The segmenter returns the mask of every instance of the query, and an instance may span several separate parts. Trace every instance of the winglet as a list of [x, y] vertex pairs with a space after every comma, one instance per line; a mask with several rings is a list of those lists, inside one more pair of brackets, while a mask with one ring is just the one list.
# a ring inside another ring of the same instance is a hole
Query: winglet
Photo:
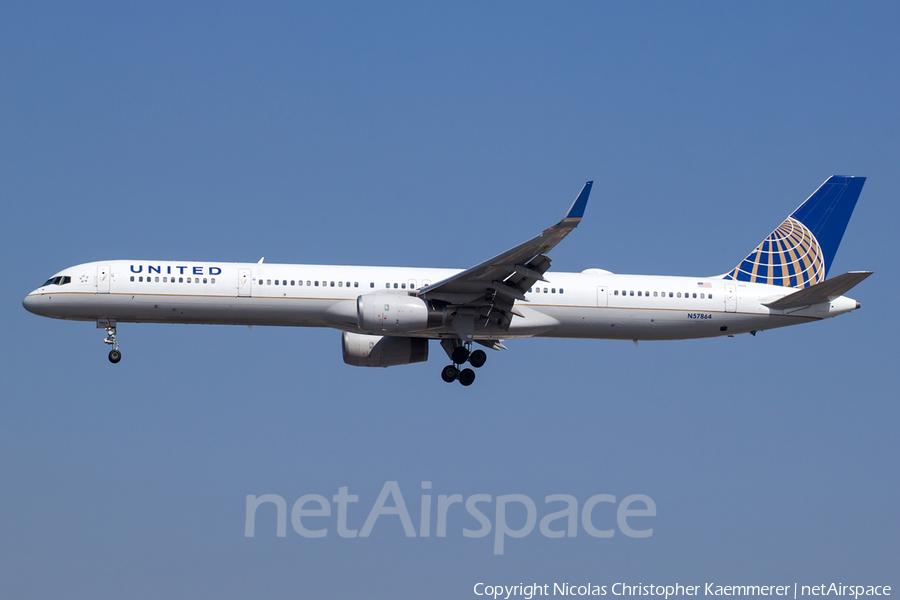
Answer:
[[593, 181], [588, 181], [585, 185], [569, 210], [564, 220], [580, 220], [583, 216], [588, 200], [592, 186]]

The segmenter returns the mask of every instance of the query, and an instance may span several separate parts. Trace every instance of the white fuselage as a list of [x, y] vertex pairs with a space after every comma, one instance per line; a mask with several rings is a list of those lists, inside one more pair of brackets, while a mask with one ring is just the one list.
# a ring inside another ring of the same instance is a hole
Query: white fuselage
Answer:
[[[328, 327], [362, 334], [357, 316], [357, 298], [374, 292], [404, 295], [457, 274], [459, 270], [450, 269], [239, 263], [116, 260], [81, 264], [57, 273], [70, 278], [70, 283], [45, 285], [30, 293], [23, 303], [30, 312], [54, 318], [90, 321], [101, 319], [130, 322]], [[507, 332], [493, 326], [476, 330], [475, 339], [510, 339], [535, 336], [573, 338], [656, 340], [702, 338], [737, 334], [824, 319], [856, 309], [860, 304], [846, 297], [798, 309], [774, 310], [762, 305], [797, 290], [790, 288], [712, 278], [618, 275], [594, 268], [581, 273], [545, 273], [546, 282], [536, 283], [515, 307], [522, 315], [514, 317]], [[456, 336], [452, 327], [445, 327], [403, 334], [408, 337], [442, 338]]]

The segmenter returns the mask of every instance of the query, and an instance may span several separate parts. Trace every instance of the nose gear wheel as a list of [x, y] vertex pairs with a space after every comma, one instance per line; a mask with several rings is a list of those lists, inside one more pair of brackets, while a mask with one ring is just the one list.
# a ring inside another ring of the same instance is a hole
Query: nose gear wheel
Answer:
[[110, 326], [105, 328], [107, 336], [104, 340], [104, 343], [112, 346], [108, 356], [110, 362], [114, 364], [118, 363], [122, 359], [122, 354], [118, 347], [116, 336], [116, 326]]

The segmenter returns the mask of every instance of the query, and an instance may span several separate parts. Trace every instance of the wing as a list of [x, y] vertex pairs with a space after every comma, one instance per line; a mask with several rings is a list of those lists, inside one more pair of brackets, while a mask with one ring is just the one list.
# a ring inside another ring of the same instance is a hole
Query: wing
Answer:
[[451, 324], [463, 340], [472, 341], [475, 326], [494, 322], [506, 332], [514, 316], [522, 316], [514, 307], [516, 300], [526, 302], [525, 293], [536, 281], [544, 281], [543, 274], [550, 268], [551, 260], [545, 255], [577, 226], [583, 216], [593, 182], [589, 181], [584, 186], [566, 215], [562, 220], [539, 235], [497, 256], [449, 278], [422, 289], [418, 295], [423, 298], [446, 306], [453, 315]]

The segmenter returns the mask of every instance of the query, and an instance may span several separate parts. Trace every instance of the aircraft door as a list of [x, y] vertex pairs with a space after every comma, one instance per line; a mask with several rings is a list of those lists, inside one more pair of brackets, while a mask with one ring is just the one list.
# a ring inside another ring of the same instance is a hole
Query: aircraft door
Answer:
[[725, 287], [724, 297], [725, 295], [725, 312], [736, 312], [737, 297], [736, 294], [736, 288], [734, 284], [725, 284], [724, 289]]
[[597, 307], [608, 307], [608, 290], [607, 286], [598, 286], [597, 291]]
[[97, 278], [97, 293], [110, 293], [110, 267], [107, 265], [103, 265], [98, 267]]
[[238, 286], [238, 295], [241, 297], [247, 297], [251, 296], [252, 288], [252, 276], [251, 269], [247, 268], [239, 269]]

